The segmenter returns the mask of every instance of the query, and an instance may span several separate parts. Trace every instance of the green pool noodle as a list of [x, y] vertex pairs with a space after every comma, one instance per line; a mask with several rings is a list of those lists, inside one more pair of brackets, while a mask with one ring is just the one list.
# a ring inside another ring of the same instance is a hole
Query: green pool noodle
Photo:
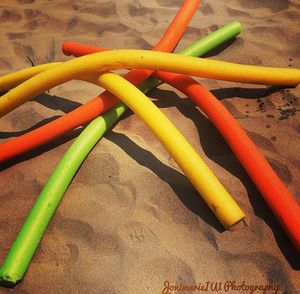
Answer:
[[[42, 190], [9, 251], [0, 270], [0, 282], [6, 284], [13, 285], [22, 279], [39, 244], [42, 237], [64, 194], [81, 165], [89, 153], [100, 139], [111, 126], [123, 115], [127, 108], [123, 103], [119, 103], [113, 109], [93, 120], [82, 132], [67, 151], [53, 172]], [[218, 46], [237, 35], [241, 32], [241, 25], [238, 21], [234, 21], [213, 32], [194, 43], [178, 53], [186, 55], [197, 56], [203, 55], [212, 49]], [[139, 86], [139, 89], [145, 93], [149, 91], [162, 83], [162, 82], [154, 78], [150, 78]]]

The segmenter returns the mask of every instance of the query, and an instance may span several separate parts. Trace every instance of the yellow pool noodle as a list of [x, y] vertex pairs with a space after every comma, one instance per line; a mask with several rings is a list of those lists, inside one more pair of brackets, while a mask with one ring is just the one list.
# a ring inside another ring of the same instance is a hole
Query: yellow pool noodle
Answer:
[[[297, 85], [300, 81], [300, 70], [288, 68], [276, 68], [257, 66], [237, 64], [200, 58], [167, 53], [142, 50], [112, 50], [83, 56], [66, 62], [35, 75], [7, 93], [0, 98], [0, 117], [6, 114], [30, 99], [61, 83], [65, 82], [72, 79], [79, 79], [91, 73], [98, 73], [109, 70], [127, 68], [142, 68], [146, 69], [167, 71], [208, 78], [247, 83], [252, 83], [278, 85]], [[11, 78], [4, 77], [0, 78], [0, 89], [5, 87], [9, 84], [13, 84], [13, 79], [16, 79], [17, 75], [11, 75]]]
[[89, 80], [106, 89], [115, 95], [131, 109], [150, 129], [160, 141], [192, 183], [198, 192], [200, 193], [204, 200], [225, 228], [228, 228], [245, 218], [245, 215], [227, 191], [189, 143], [164, 114], [156, 107], [152, 101], [148, 98], [138, 89], [125, 79], [113, 73], [104, 73], [96, 80]]

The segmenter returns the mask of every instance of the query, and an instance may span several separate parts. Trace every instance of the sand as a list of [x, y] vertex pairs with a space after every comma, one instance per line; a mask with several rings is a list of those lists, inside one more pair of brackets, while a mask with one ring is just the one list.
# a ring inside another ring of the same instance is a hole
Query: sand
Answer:
[[[1, 293], [162, 293], [166, 280], [172, 285], [218, 282], [234, 281], [238, 284], [256, 285], [277, 284], [281, 293], [300, 293], [300, 262], [294, 249], [241, 166], [222, 138], [210, 122], [188, 98], [166, 85], [162, 85], [149, 96], [159, 99], [155, 102], [185, 135], [248, 215], [245, 223], [230, 231], [224, 231], [172, 159], [143, 123], [133, 113], [128, 113], [97, 145], [82, 166], [64, 197], [22, 282], [13, 289], [0, 288]], [[173, 17], [181, 1], [161, 0], [87, 1], [0, 0], [0, 75], [35, 64], [69, 59], [60, 52], [61, 41], [70, 40], [117, 48], [151, 48], [161, 36]], [[300, 5], [298, 0], [234, 0], [230, 1], [208, 0], [203, 2], [178, 47], [183, 48], [205, 34], [230, 21], [240, 20], [244, 29], [242, 34], [227, 46], [208, 54], [208, 58], [244, 63], [284, 67], [300, 67], [300, 29], [299, 25]], [[220, 99], [262, 151], [288, 188], [300, 204], [300, 101], [300, 86], [293, 89], [280, 89], [204, 80], [204, 84]], [[26, 216], [50, 174], [80, 129], [65, 137], [1, 167], [0, 187], [0, 262], [4, 258]], [[19, 135], [75, 108], [99, 93], [99, 88], [80, 82], [70, 82], [53, 89], [0, 119], [2, 141]], [[250, 293], [236, 290], [228, 293]]]

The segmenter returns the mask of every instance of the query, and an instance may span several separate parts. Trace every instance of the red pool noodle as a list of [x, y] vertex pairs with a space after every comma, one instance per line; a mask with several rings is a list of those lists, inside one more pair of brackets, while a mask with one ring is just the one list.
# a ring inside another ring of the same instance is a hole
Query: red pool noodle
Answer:
[[[108, 92], [106, 91], [85, 104], [63, 116], [45, 125], [16, 138], [6, 141], [0, 145], [0, 162], [2, 162], [27, 152], [50, 141], [75, 128], [89, 121], [105, 112], [118, 103], [119, 101], [116, 97]], [[172, 52], [179, 41], [192, 17], [197, 10], [201, 0], [185, 0], [181, 6], [169, 27], [153, 50], [160, 51]], [[126, 79], [135, 85], [139, 85], [154, 72], [150, 70], [132, 70], [124, 76]], [[75, 48], [79, 54], [88, 52], [86, 50], [87, 46], [80, 46]], [[95, 50], [95, 46], [88, 46], [88, 48]]]
[[[297, 249], [300, 253], [300, 208], [294, 198], [276, 174], [261, 152], [248, 136], [238, 123], [218, 99], [207, 89], [190, 77], [178, 74], [156, 71], [153, 76], [171, 85], [192, 99], [203, 111], [209, 118], [222, 135], [243, 166], [270, 208]], [[80, 52], [85, 52], [94, 53], [97, 48], [93, 46], [89, 52], [89, 45], [82, 45], [75, 43], [76, 46], [72, 47], [69, 43], [64, 43], [62, 47], [68, 46], [68, 54], [73, 54], [80, 57]], [[98, 52], [104, 49], [98, 46]]]
[[261, 152], [248, 136], [238, 123], [220, 101], [207, 89], [190, 77], [177, 74], [172, 74], [159, 71], [154, 73], [155, 77], [171, 85], [193, 100], [209, 118], [216, 127], [230, 147], [260, 192], [269, 207], [278, 220], [281, 225], [300, 254], [300, 208], [296, 201], [276, 174]]
[[[210, 119], [222, 135], [243, 166], [270, 208], [297, 249], [300, 253], [300, 208], [294, 198], [289, 192], [260, 151], [237, 122], [218, 99], [212, 93], [190, 77], [178, 74], [155, 71], [153, 76], [171, 85], [179, 90], [192, 99], [203, 111]], [[75, 43], [73, 48], [71, 43], [63, 43], [63, 51], [68, 46], [68, 54], [73, 54], [79, 57], [81, 52], [93, 53], [104, 49], [92, 46], [90, 52], [88, 45], [82, 45]]]

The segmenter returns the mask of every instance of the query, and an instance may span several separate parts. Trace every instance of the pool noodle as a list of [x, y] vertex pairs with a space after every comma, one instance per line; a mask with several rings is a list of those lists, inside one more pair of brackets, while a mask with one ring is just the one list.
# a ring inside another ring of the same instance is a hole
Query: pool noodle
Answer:
[[[217, 128], [237, 157], [258, 189], [269, 207], [294, 245], [298, 252], [300, 252], [300, 208], [295, 199], [290, 193], [270, 165], [261, 152], [219, 100], [203, 86], [187, 76], [159, 71], [156, 71], [153, 75], [154, 78], [160, 79], [176, 88], [192, 99], [205, 113]], [[81, 47], [78, 42], [74, 48], [68, 47], [69, 55], [73, 51], [77, 57], [81, 53], [76, 49]], [[153, 79], [151, 83], [159, 85], [160, 81]]]
[[279, 68], [238, 64], [214, 60], [206, 59], [155, 51], [127, 49], [121, 49], [117, 50], [107, 51], [90, 54], [67, 61], [62, 64], [38, 74], [12, 89], [7, 93], [0, 97], [0, 118], [32, 98], [62, 83], [75, 79], [84, 79], [85, 76], [115, 69], [130, 68], [167, 71], [205, 78], [216, 79], [235, 82], [259, 84], [266, 84], [286, 86], [297, 85], [300, 81], [300, 70], [289, 68]]

